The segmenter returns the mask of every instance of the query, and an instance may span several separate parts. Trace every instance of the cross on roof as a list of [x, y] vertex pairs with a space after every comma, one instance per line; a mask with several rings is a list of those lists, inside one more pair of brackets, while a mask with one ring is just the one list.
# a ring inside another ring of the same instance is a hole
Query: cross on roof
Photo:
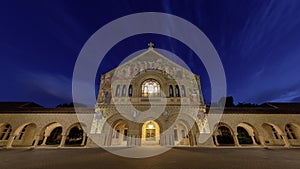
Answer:
[[148, 44], [149, 48], [153, 48], [154, 44], [151, 42], [149, 43]]

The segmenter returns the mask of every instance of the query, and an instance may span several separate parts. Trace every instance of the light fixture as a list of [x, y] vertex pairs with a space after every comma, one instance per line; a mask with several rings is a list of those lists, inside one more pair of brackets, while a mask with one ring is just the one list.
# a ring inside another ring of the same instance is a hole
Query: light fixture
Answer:
[[148, 125], [149, 130], [150, 129], [153, 129], [154, 127], [154, 126], [151, 121]]

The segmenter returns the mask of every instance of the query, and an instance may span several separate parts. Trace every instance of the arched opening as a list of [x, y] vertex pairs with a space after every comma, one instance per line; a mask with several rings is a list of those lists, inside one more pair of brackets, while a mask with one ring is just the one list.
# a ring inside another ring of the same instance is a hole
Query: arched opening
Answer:
[[180, 97], [180, 95], [179, 86], [177, 84], [175, 87], [175, 95], [176, 97]]
[[160, 85], [156, 80], [152, 79], [147, 79], [149, 80], [145, 80], [142, 84], [142, 97], [155, 96], [160, 96], [161, 94], [161, 89]]
[[182, 97], [186, 97], [185, 86], [183, 85], [181, 85], [181, 89]]
[[300, 136], [299, 137], [300, 130], [298, 125], [292, 123], [288, 123], [287, 125], [286, 123], [285, 130], [285, 131], [287, 135], [288, 140], [291, 145], [298, 145], [296, 146], [300, 145], [300, 144], [299, 140]]
[[127, 146], [128, 127], [126, 123], [122, 121], [120, 121], [116, 123], [113, 128], [111, 144], [113, 146]]
[[14, 135], [16, 136], [13, 142], [12, 146], [30, 146], [34, 144], [34, 138], [36, 131], [37, 127], [36, 124], [32, 123], [31, 123], [20, 126], [15, 132]]
[[142, 145], [158, 145], [160, 140], [160, 128], [157, 122], [156, 122], [152, 120], [145, 122], [142, 127]]
[[173, 88], [173, 86], [171, 84], [169, 87], [169, 97], [174, 97]]
[[217, 128], [214, 134], [214, 141], [216, 145], [235, 145], [234, 139], [233, 134], [234, 136], [233, 132], [230, 128], [230, 127], [222, 123], [220, 123]]
[[280, 145], [284, 145], [284, 143], [283, 139], [281, 135], [282, 133], [278, 127], [272, 124], [264, 123], [262, 126], [262, 127], [264, 130], [265, 137], [264, 138], [265, 140], [265, 144], [268, 145], [275, 145], [273, 146]]
[[186, 125], [182, 122], [179, 123], [174, 126], [174, 144], [178, 146], [182, 146], [181, 145], [185, 146], [189, 146], [190, 144], [189, 131]]
[[49, 145], [59, 145], [60, 142], [62, 137], [62, 125], [60, 123], [54, 122], [47, 125], [41, 130], [39, 138], [38, 145], [44, 145], [42, 146]]
[[240, 123], [237, 128], [238, 135], [237, 136], [238, 141], [240, 145], [247, 145], [251, 144], [255, 145], [260, 144], [258, 133], [256, 129], [251, 125], [247, 123]]
[[59, 145], [62, 138], [62, 127], [56, 127], [56, 128], [52, 130], [49, 136], [46, 141], [46, 145]]
[[132, 85], [129, 85], [128, 94], [129, 98], [130, 97], [132, 96], [133, 88], [132, 90]]
[[123, 85], [122, 92], [122, 97], [126, 96], [126, 85]]
[[243, 145], [241, 144], [253, 144], [253, 142], [247, 130], [244, 128], [240, 126], [238, 126], [237, 129], [238, 134], [237, 136], [239, 143], [239, 144]]
[[115, 94], [116, 98], [118, 96], [120, 96], [120, 85], [117, 85]]
[[66, 142], [65, 140], [65, 145], [74, 146], [81, 146], [85, 145], [86, 140], [87, 138], [86, 139], [86, 134], [83, 129], [80, 123], [77, 123], [73, 125], [66, 131], [68, 131], [67, 133]]
[[10, 124], [2, 124], [0, 127], [0, 140], [8, 140], [9, 137], [12, 130], [12, 128]]

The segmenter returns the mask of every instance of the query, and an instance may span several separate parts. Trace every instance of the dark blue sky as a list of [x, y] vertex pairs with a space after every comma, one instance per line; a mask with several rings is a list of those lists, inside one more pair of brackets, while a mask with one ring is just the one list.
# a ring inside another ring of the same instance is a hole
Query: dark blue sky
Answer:
[[[23, 1], [3, 1], [0, 5], [0, 53], [1, 59], [0, 74], [1, 78], [0, 89], [0, 101], [33, 101], [45, 106], [52, 107], [61, 103], [72, 102], [72, 90], [71, 86], [73, 69], [78, 55], [84, 44], [94, 32], [109, 22], [125, 15], [141, 12], [164, 12], [179, 16], [193, 23], [207, 35], [219, 54], [224, 67], [227, 79], [228, 95], [233, 96], [236, 102], [249, 102], [258, 104], [271, 101], [300, 101], [300, 1], [296, 0], [285, 1], [281, 0], [274, 1], [260, 0], [233, 0], [221, 1], [217, 0], [199, 1], [162, 1], [158, 0], [132, 1], [119, 0], [115, 1], [76, 1], [72, 0], [64, 1]], [[201, 75], [202, 85], [205, 99], [210, 100], [210, 84], [205, 69], [200, 61], [195, 60], [195, 55], [183, 44], [174, 39], [158, 35], [146, 34], [132, 37], [124, 40], [117, 44], [106, 56], [99, 69], [99, 73], [106, 72], [118, 65], [123, 58], [136, 51], [146, 48], [149, 41], [153, 41], [157, 47], [171, 51], [181, 57], [194, 72]]]

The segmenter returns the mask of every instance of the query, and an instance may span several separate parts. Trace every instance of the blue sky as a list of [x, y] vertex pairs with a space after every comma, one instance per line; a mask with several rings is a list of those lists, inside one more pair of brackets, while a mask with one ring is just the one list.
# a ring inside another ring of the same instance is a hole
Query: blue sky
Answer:
[[[13, 1], [1, 1], [0, 10], [0, 54], [1, 60], [0, 73], [1, 77], [0, 92], [1, 90], [0, 101], [33, 101], [48, 107], [72, 101], [72, 79], [73, 69], [80, 50], [92, 34], [109, 22], [126, 15], [141, 12], [162, 12], [172, 14], [184, 18], [195, 25], [206, 34], [218, 52], [225, 70], [227, 81], [227, 94], [233, 96], [236, 102], [249, 102], [258, 104], [271, 101], [282, 102], [300, 101], [300, 9], [300, 1], [294, 0], [285, 1], [237, 0], [220, 1], [216, 0], [202, 1], [132, 1], [127, 0], [99, 1]], [[152, 41], [160, 48], [171, 51], [181, 57], [192, 70], [201, 76], [202, 85], [205, 101], [210, 99], [210, 84], [205, 69], [200, 61], [195, 61], [195, 54], [183, 44], [174, 39], [158, 35], [146, 34], [136, 36], [126, 39], [115, 45], [105, 57], [99, 69], [99, 74], [108, 71], [116, 66], [127, 56], [135, 51], [147, 48], [147, 42]], [[98, 82], [95, 78], [96, 86]]]

